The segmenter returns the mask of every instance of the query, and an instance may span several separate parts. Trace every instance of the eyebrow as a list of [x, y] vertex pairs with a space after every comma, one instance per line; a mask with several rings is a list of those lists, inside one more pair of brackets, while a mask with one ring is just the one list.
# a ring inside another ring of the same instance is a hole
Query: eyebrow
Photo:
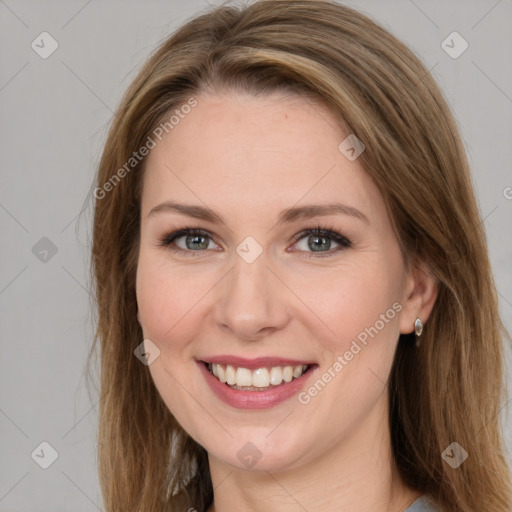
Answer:
[[[339, 203], [329, 203], [327, 204], [296, 206], [284, 210], [279, 213], [277, 223], [278, 225], [312, 217], [340, 214], [347, 215], [369, 223], [368, 218], [360, 211], [353, 207]], [[172, 201], [166, 201], [151, 209], [148, 215], [150, 217], [162, 212], [181, 214], [190, 217], [216, 223], [226, 224], [222, 216], [207, 207], [202, 206], [179, 203]]]

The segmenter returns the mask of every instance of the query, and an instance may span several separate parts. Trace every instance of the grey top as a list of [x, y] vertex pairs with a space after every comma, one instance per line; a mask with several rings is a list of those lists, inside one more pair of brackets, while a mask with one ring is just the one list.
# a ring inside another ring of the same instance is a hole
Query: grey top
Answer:
[[439, 512], [439, 510], [426, 496], [422, 496], [415, 501], [411, 506], [407, 508], [404, 512]]

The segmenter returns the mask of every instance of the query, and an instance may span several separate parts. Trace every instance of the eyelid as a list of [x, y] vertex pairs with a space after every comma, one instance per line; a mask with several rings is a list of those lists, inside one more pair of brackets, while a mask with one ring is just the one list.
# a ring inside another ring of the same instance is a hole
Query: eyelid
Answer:
[[[317, 223], [316, 226], [304, 229], [292, 237], [293, 245], [306, 236], [324, 236], [331, 239], [338, 244], [338, 247], [325, 251], [310, 251], [294, 250], [293, 252], [305, 257], [326, 257], [331, 256], [341, 250], [352, 247], [352, 241], [340, 233], [333, 227], [323, 226]], [[170, 232], [158, 241], [158, 245], [175, 252], [194, 257], [199, 257], [204, 256], [200, 253], [206, 253], [212, 250], [205, 249], [194, 251], [173, 247], [172, 244], [178, 239], [185, 236], [196, 235], [207, 237], [217, 245], [220, 246], [216, 239], [216, 236], [206, 230], [199, 227], [186, 226]]]
[[197, 251], [187, 250], [179, 248], [172, 247], [172, 245], [176, 240], [185, 236], [194, 235], [204, 236], [208, 238], [218, 245], [215, 235], [213, 235], [209, 232], [203, 229], [198, 227], [193, 227], [188, 226], [170, 232], [158, 241], [158, 245], [176, 252], [185, 253], [195, 253], [206, 252], [206, 250]]
[[332, 240], [339, 245], [338, 247], [324, 251], [314, 252], [316, 251], [300, 251], [302, 250], [291, 251], [298, 253], [301, 257], [312, 258], [319, 258], [332, 256], [341, 251], [352, 247], [352, 242], [350, 239], [338, 232], [335, 227], [322, 226], [318, 224], [313, 228], [308, 228], [303, 230], [293, 237], [293, 242], [295, 245], [298, 241], [307, 236], [323, 236]]
[[336, 240], [338, 239], [342, 241], [350, 242], [350, 240], [346, 237], [337, 231], [336, 228], [324, 226], [318, 224], [312, 228], [308, 228], [304, 229], [295, 235], [292, 239], [295, 242], [308, 235], [314, 235], [325, 236]]

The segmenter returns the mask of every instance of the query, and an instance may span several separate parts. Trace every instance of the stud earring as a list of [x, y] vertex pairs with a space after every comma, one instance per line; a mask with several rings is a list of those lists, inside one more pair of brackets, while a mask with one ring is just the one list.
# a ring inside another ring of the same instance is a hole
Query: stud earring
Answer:
[[417, 318], [414, 323], [414, 331], [416, 339], [416, 347], [418, 347], [420, 343], [420, 338], [422, 334], [423, 330], [423, 323], [420, 318]]

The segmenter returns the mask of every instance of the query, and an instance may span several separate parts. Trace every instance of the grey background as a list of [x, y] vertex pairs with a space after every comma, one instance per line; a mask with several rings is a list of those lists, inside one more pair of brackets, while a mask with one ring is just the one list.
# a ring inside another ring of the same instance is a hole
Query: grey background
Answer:
[[[85, 203], [84, 215], [78, 217], [90, 189], [109, 121], [124, 91], [147, 56], [161, 40], [186, 19], [209, 6], [205, 1], [52, 1], [0, 0], [0, 160], [1, 164], [0, 203], [1, 254], [0, 277], [1, 338], [0, 383], [0, 511], [89, 511], [102, 510], [96, 467], [95, 431], [97, 420], [97, 400], [94, 388], [88, 396], [83, 370], [93, 331], [88, 269], [92, 205]], [[512, 330], [512, 249], [510, 230], [512, 215], [512, 132], [512, 30], [512, 2], [508, 0], [438, 0], [354, 0], [346, 3], [366, 12], [402, 39], [420, 56], [443, 88], [458, 120], [467, 147], [499, 292], [501, 311], [508, 329]], [[30, 45], [42, 31], [48, 31], [60, 46], [51, 56], [43, 60]], [[453, 31], [459, 32], [470, 46], [457, 60], [450, 57], [440, 44]], [[41, 469], [30, 455], [45, 440], [58, 452], [58, 457], [48, 469]], [[512, 441], [512, 419], [504, 403], [504, 417], [509, 452]]]

